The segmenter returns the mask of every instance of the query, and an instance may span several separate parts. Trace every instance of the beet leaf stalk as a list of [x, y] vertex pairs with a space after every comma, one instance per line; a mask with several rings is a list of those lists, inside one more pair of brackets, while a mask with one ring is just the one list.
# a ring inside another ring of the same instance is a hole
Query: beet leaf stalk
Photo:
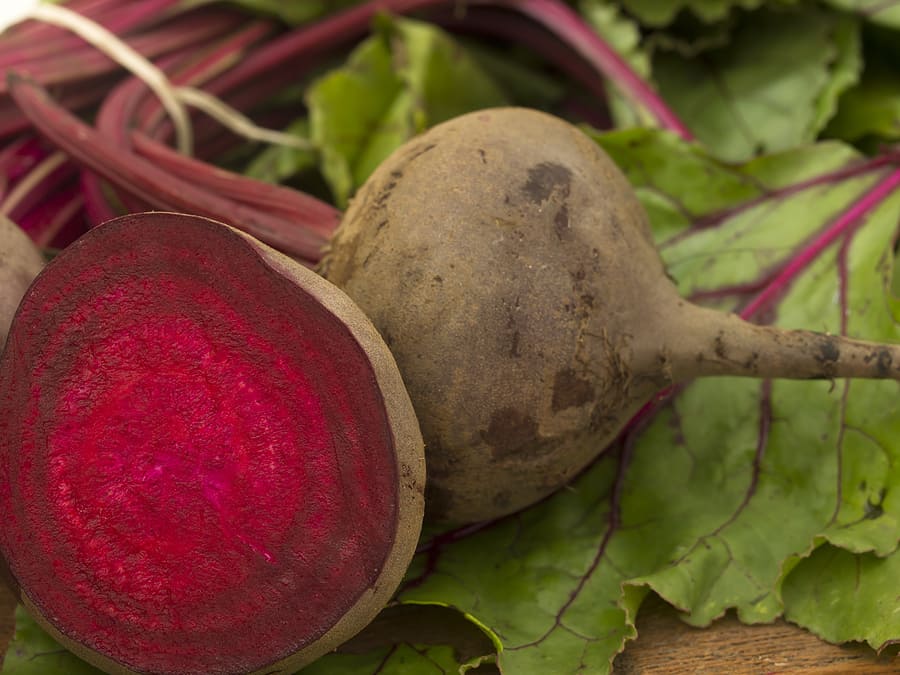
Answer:
[[[268, 212], [255, 209], [182, 180], [148, 161], [127, 152], [62, 108], [54, 104], [43, 89], [35, 84], [10, 75], [10, 89], [18, 105], [39, 131], [75, 161], [156, 208], [194, 213], [234, 225], [295, 258], [312, 262], [317, 261], [325, 241], [322, 223], [332, 223], [332, 227], [339, 221], [339, 212], [328, 204], [309, 198], [306, 222], [299, 218], [289, 219], [277, 212]], [[235, 180], [252, 181], [244, 177], [235, 177]], [[209, 171], [220, 171], [211, 167]]]

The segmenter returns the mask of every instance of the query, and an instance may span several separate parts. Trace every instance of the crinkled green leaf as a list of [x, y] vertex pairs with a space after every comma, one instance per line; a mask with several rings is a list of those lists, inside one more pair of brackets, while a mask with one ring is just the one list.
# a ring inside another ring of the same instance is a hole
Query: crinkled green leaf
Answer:
[[[403, 599], [442, 602], [473, 615], [496, 634], [503, 647], [498, 660], [503, 673], [607, 673], [614, 656], [634, 634], [633, 617], [645, 592], [651, 588], [684, 611], [689, 622], [703, 626], [733, 606], [744, 621], [769, 621], [783, 612], [779, 590], [785, 571], [823, 537], [855, 551], [891, 552], [900, 538], [900, 504], [879, 497], [900, 482], [900, 399], [896, 382], [761, 382], [736, 378], [710, 378], [687, 385], [658, 410], [647, 427], [635, 430], [623, 440], [631, 461], [620, 464], [621, 448], [614, 448], [572, 486], [536, 507], [456, 541], [444, 538], [416, 560]], [[772, 271], [793, 258], [891, 170], [865, 161], [854, 150], [838, 143], [825, 143], [766, 157], [738, 166], [724, 164], [698, 148], [656, 131], [632, 130], [598, 137], [624, 168], [650, 210], [668, 267], [685, 295], [700, 294], [724, 309], [738, 308], [764, 286]], [[895, 194], [800, 272], [769, 316], [784, 327], [807, 327], [875, 339], [898, 340], [898, 309], [887, 291], [891, 276], [891, 247], [900, 214], [900, 195]], [[876, 519], [870, 516], [876, 502], [884, 512]], [[892, 608], [900, 612], [900, 600], [892, 595]], [[802, 563], [791, 574], [803, 574]]]
[[833, 113], [837, 97], [855, 82], [860, 67], [858, 29], [852, 17], [807, 8], [803, 11], [778, 12], [760, 11], [748, 16], [739, 23], [728, 46], [689, 58], [670, 52], [657, 52], [653, 61], [653, 74], [662, 96], [698, 137], [721, 158], [733, 161], [745, 160], [759, 153], [783, 150], [815, 139]]
[[860, 25], [857, 21], [843, 19], [837, 22], [834, 27], [833, 38], [836, 55], [830, 67], [830, 76], [815, 105], [816, 116], [811, 126], [817, 135], [829, 122], [835, 116], [841, 96], [859, 82], [863, 68], [863, 62]]
[[16, 608], [16, 625], [14, 637], [4, 658], [0, 675], [103, 675], [102, 671], [88, 664], [61, 646], [42, 629], [30, 616], [21, 605]]
[[350, 195], [392, 150], [420, 130], [470, 110], [507, 104], [507, 100], [502, 91], [457, 42], [433, 25], [407, 19], [388, 20], [384, 18], [376, 33], [353, 51], [346, 65], [328, 73], [312, 85], [307, 96], [311, 138], [321, 152], [321, 169], [339, 205], [345, 206]]
[[857, 141], [870, 137], [887, 140], [895, 140], [900, 138], [900, 74], [895, 67], [870, 58], [860, 82], [841, 97], [837, 112], [826, 129], [828, 135], [850, 141]]
[[389, 647], [384, 647], [365, 654], [354, 654], [336, 653], [325, 657], [300, 671], [304, 675], [376, 675], [388, 673], [392, 675], [418, 675], [427, 673], [436, 675], [460, 673], [461, 666], [456, 659], [452, 648], [444, 646], [399, 644]]
[[[285, 146], [271, 145], [255, 156], [251, 162], [244, 168], [243, 173], [252, 178], [272, 183], [280, 183], [305, 170], [315, 167], [317, 163], [317, 154], [311, 150], [303, 150]], [[301, 138], [309, 138], [308, 123], [307, 118], [301, 118], [292, 123], [283, 131]]]
[[[636, 73], [645, 78], [649, 78], [651, 67], [650, 56], [645, 44], [643, 44], [640, 29], [636, 22], [624, 15], [618, 4], [608, 0], [582, 0], [579, 5], [579, 11], [589, 25], [633, 68]], [[610, 110], [616, 127], [625, 128], [633, 126], [654, 126], [654, 120], [645, 108], [637, 108], [614, 88], [609, 88], [609, 100]]]
[[870, 554], [856, 555], [828, 544], [816, 549], [809, 558], [802, 560], [786, 578], [782, 590], [786, 608], [785, 617], [804, 626], [820, 637], [831, 642], [866, 641], [873, 649], [880, 650], [900, 640], [900, 615], [897, 598], [897, 584], [900, 577], [900, 554], [883, 558]]
[[858, 14], [862, 18], [880, 24], [900, 29], [900, 4], [891, 0], [825, 0], [827, 4], [840, 9]]
[[453, 609], [437, 605], [407, 605], [392, 605], [382, 612], [373, 622], [336, 652], [321, 659], [300, 671], [305, 675], [323, 675], [393, 673], [464, 673], [476, 671], [480, 674], [496, 673], [496, 656], [495, 647], [488, 635], [469, 619]]
[[702, 20], [709, 22], [719, 21], [727, 17], [734, 8], [755, 9], [764, 4], [765, 0], [622, 0], [621, 5], [642, 23], [649, 26], [657, 27], [671, 24], [681, 11], [689, 11]]
[[308, 94], [309, 120], [312, 140], [321, 150], [322, 171], [332, 190], [338, 204], [344, 206], [354, 187], [359, 184], [360, 176], [368, 173], [378, 163], [372, 158], [380, 155], [379, 148], [396, 146], [415, 132], [415, 126], [408, 112], [410, 108], [409, 93], [393, 66], [389, 41], [386, 35], [378, 34], [364, 42], [352, 52], [345, 67], [332, 71], [313, 84]]
[[507, 100], [521, 106], [547, 110], [560, 101], [567, 91], [566, 85], [556, 73], [549, 73], [542, 70], [543, 65], [538, 57], [525, 51], [525, 48], [515, 49], [500, 49], [487, 45], [482, 42], [466, 41], [464, 46], [481, 68], [502, 91]]
[[687, 26], [675, 25], [650, 32], [644, 40], [645, 47], [651, 53], [659, 50], [676, 52], [685, 58], [695, 58], [704, 52], [724, 47], [730, 43], [733, 31], [738, 24], [736, 17], [729, 16], [729, 18], [712, 24], [692, 23]]
[[298, 25], [308, 22], [321, 16], [362, 2], [362, 0], [304, 0], [300, 2], [285, 2], [281, 0], [228, 0], [230, 4], [235, 4], [246, 10], [269, 16], [273, 16], [291, 25]]

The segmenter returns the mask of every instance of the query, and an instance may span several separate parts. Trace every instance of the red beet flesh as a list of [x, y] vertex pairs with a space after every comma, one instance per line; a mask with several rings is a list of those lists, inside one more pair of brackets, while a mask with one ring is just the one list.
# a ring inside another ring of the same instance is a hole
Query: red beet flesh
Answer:
[[394, 544], [398, 514], [398, 462], [388, 414], [369, 357], [349, 328], [317, 299], [269, 264], [254, 241], [212, 221], [167, 214], [145, 214], [117, 219], [95, 230], [62, 253], [36, 281], [20, 307], [0, 367], [0, 512], [5, 513], [0, 549], [22, 591], [46, 620], [66, 638], [137, 673], [242, 673], [258, 671], [308, 646], [330, 629], [378, 579]]

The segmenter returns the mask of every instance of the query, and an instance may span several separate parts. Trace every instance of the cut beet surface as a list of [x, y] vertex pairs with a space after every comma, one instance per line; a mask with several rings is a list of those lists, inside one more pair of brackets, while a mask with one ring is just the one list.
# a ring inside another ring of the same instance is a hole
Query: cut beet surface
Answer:
[[341, 643], [368, 623], [394, 592], [413, 553], [422, 519], [423, 448], [414, 414], [390, 353], [370, 323], [343, 293], [289, 259], [229, 227], [198, 217], [161, 212], [124, 216], [95, 229], [60, 254], [36, 280], [19, 308], [0, 367], [0, 549], [25, 603], [52, 634], [84, 658], [113, 673], [289, 673]]

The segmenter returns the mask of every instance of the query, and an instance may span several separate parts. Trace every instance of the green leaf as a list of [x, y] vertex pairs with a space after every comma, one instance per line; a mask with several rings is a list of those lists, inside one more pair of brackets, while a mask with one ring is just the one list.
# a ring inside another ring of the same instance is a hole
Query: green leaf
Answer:
[[379, 34], [363, 42], [351, 55], [346, 66], [328, 73], [312, 85], [307, 97], [311, 138], [321, 151], [322, 172], [332, 189], [337, 203], [344, 207], [354, 187], [378, 164], [371, 158], [380, 156], [381, 149], [398, 145], [415, 132], [415, 126], [409, 114], [412, 105], [403, 82], [394, 70], [387, 36]]
[[831, 642], [862, 641], [878, 651], [897, 642], [900, 637], [900, 615], [896, 595], [897, 581], [900, 577], [900, 554], [881, 559], [873, 554], [856, 555], [828, 545], [816, 549], [809, 558], [802, 560], [787, 577], [782, 590], [786, 607], [786, 618], [807, 628], [820, 637]]
[[725, 19], [734, 8], [755, 9], [764, 4], [765, 0], [622, 0], [621, 4], [629, 13], [633, 15], [643, 24], [655, 27], [666, 26], [672, 23], [680, 12], [687, 10], [702, 20], [709, 23]]
[[[272, 183], [280, 183], [286, 181], [298, 173], [316, 166], [318, 158], [314, 151], [275, 145], [271, 145], [256, 155], [248, 165], [244, 168], [243, 173], [252, 178]], [[300, 138], [309, 138], [308, 125], [307, 118], [300, 118], [284, 129], [286, 133], [292, 134]]]
[[887, 140], [895, 140], [900, 138], [900, 75], [895, 68], [873, 57], [867, 61], [867, 66], [860, 83], [842, 95], [836, 114], [826, 129], [827, 135], [850, 141], [858, 141], [871, 137]]
[[301, 2], [284, 2], [280, 0], [227, 0], [231, 4], [235, 4], [245, 10], [277, 18], [291, 25], [299, 25], [320, 17], [328, 13], [332, 13], [349, 6], [360, 4], [361, 0], [305, 0]]
[[833, 38], [836, 55], [830, 67], [830, 77], [815, 104], [816, 115], [811, 126], [816, 134], [823, 130], [836, 113], [841, 96], [859, 82], [863, 67], [863, 62], [860, 27], [858, 22], [843, 16], [837, 20], [834, 26]]
[[562, 99], [566, 92], [566, 84], [554, 73], [549, 73], [542, 69], [543, 65], [538, 58], [522, 49], [499, 49], [480, 42], [466, 41], [464, 45], [469, 54], [477, 61], [478, 65], [502, 91], [506, 100], [522, 106], [548, 110]]
[[[733, 378], [712, 378], [689, 384], [658, 409], [646, 428], [637, 428], [570, 487], [540, 505], [460, 540], [442, 538], [416, 560], [402, 599], [442, 602], [475, 616], [499, 637], [501, 670], [512, 673], [603, 673], [634, 632], [633, 618], [648, 588], [680, 607], [691, 624], [705, 625], [732, 607], [744, 621], [769, 622], [782, 612], [780, 589], [786, 569], [824, 537], [856, 551], [890, 552], [900, 538], [900, 504], [884, 500], [877, 526], [868, 517], [882, 492], [900, 483], [900, 398], [894, 382], [762, 382]], [[836, 142], [814, 145], [731, 166], [667, 134], [636, 129], [597, 137], [625, 170], [650, 212], [666, 263], [684, 295], [697, 295], [724, 309], [734, 309], [752, 298], [775, 270], [793, 258], [890, 171]], [[899, 310], [889, 295], [891, 248], [900, 213], [900, 195], [895, 194], [804, 268], [770, 312], [779, 324], [896, 341]], [[900, 601], [891, 593], [891, 608], [900, 611]], [[625, 447], [630, 461], [619, 462]], [[803, 574], [802, 563], [791, 574]]]
[[305, 675], [329, 675], [336, 674], [361, 675], [368, 673], [414, 674], [419, 673], [465, 673], [480, 667], [479, 672], [497, 672], [489, 668], [496, 661], [495, 647], [483, 629], [453, 609], [437, 605], [407, 605], [392, 605], [381, 613], [374, 622], [336, 652], [321, 659], [301, 671]]
[[392, 150], [417, 133], [430, 126], [473, 109], [503, 105], [508, 102], [501, 90], [467, 53], [445, 33], [432, 25], [407, 19], [385, 20], [380, 23], [378, 32], [354, 50], [345, 66], [332, 71], [312, 84], [307, 96], [311, 138], [321, 152], [322, 172], [332, 190], [338, 205], [345, 206], [350, 195]]
[[16, 623], [15, 634], [3, 661], [0, 675], [103, 675], [102, 671], [90, 665], [62, 647], [35, 622], [23, 607], [18, 605], [15, 617]]
[[850, 17], [808, 9], [801, 12], [756, 12], [740, 22], [728, 47], [701, 53], [695, 58], [687, 58], [679, 54], [658, 52], [653, 60], [653, 74], [663, 97], [698, 137], [721, 158], [733, 161], [745, 160], [757, 154], [782, 150], [814, 140], [833, 113], [837, 97], [855, 81], [860, 67], [858, 28]]
[[857, 14], [862, 18], [874, 23], [895, 28], [900, 28], [900, 7], [897, 3], [883, 0], [826, 0], [826, 3], [836, 8]]
[[367, 654], [334, 654], [323, 658], [301, 671], [305, 675], [375, 675], [383, 673], [394, 675], [416, 675], [428, 673], [438, 675], [460, 672], [460, 664], [455, 660], [452, 647], [398, 644], [392, 647], [386, 647]]
[[[651, 68], [650, 55], [642, 41], [642, 36], [638, 25], [623, 14], [620, 7], [609, 0], [581, 0], [579, 7], [579, 11], [589, 25], [633, 68], [636, 73], [645, 78], [649, 77]], [[654, 120], [645, 109], [635, 107], [612, 86], [609, 90], [609, 100], [610, 110], [616, 127], [623, 128], [634, 126], [654, 126]]]

